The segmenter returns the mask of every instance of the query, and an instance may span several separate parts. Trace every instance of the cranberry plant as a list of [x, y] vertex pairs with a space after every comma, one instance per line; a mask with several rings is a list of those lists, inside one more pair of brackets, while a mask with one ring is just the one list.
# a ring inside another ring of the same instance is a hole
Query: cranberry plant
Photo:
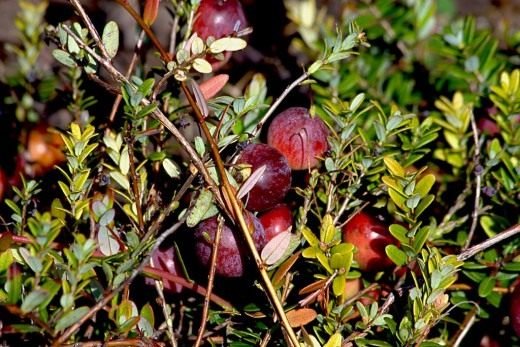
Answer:
[[[445, 1], [364, 1], [354, 5], [310, 0], [287, 0], [277, 5], [284, 15], [280, 37], [271, 38], [277, 58], [260, 45], [263, 33], [251, 16], [262, 5], [232, 0], [110, 2], [104, 10], [78, 0], [66, 2], [71, 15], [57, 16], [53, 3], [21, 1], [16, 23], [20, 43], [6, 46], [6, 75], [0, 77], [2, 91], [0, 122], [6, 153], [0, 160], [0, 281], [1, 340], [7, 344], [53, 345], [240, 346], [454, 346], [490, 343], [519, 346], [520, 314], [518, 275], [520, 271], [519, 212], [520, 184], [520, 70], [514, 68], [518, 58], [518, 34], [499, 39], [476, 25], [476, 18], [458, 18]], [[123, 15], [112, 20], [96, 16], [108, 8]]]

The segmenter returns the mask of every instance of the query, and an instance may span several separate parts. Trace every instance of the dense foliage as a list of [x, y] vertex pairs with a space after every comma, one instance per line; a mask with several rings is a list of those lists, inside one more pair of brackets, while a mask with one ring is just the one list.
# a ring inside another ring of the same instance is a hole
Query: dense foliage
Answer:
[[[138, 5], [119, 0], [98, 8], [94, 3], [69, 0], [65, 11], [46, 1], [19, 0], [20, 9], [14, 21], [19, 40], [5, 46], [0, 87], [0, 139], [3, 149], [0, 161], [0, 340], [7, 345], [142, 346], [226, 345], [231, 346], [520, 346], [520, 286], [516, 286], [520, 267], [520, 73], [520, 35], [511, 31], [497, 37], [472, 17], [458, 18], [450, 0], [369, 0], [357, 2], [298, 0], [275, 2], [225, 0], [144, 0]], [[121, 14], [116, 21], [107, 19], [103, 10]]]

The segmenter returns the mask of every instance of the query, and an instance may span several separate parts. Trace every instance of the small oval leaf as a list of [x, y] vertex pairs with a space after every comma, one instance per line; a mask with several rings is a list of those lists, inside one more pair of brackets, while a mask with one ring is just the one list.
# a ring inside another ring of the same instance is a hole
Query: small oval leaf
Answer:
[[109, 21], [105, 26], [103, 30], [102, 38], [102, 42], [105, 47], [108, 54], [110, 58], [114, 58], [117, 53], [119, 46], [119, 29], [117, 23], [114, 21]]
[[212, 71], [212, 67], [210, 63], [206, 60], [201, 58], [195, 58], [192, 65], [195, 70], [201, 73], [211, 73]]
[[284, 256], [286, 250], [289, 246], [291, 237], [291, 233], [288, 231], [284, 231], [277, 235], [269, 241], [261, 251], [261, 257], [265, 264], [270, 265], [274, 264]]
[[306, 325], [314, 320], [317, 316], [316, 311], [310, 308], [301, 308], [299, 309], [294, 309], [286, 313], [287, 318], [291, 327], [295, 328]]
[[246, 47], [247, 45], [246, 41], [242, 39], [233, 37], [224, 37], [213, 42], [210, 46], [210, 52], [214, 54], [221, 53], [225, 51], [237, 51], [242, 49]]
[[60, 318], [57, 322], [55, 328], [56, 331], [59, 331], [69, 327], [78, 321], [85, 315], [89, 312], [89, 307], [85, 306], [83, 306], [67, 313]]

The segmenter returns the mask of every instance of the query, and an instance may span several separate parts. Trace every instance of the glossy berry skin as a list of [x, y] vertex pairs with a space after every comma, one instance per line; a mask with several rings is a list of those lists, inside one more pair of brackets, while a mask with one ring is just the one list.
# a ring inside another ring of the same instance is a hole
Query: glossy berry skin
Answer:
[[388, 233], [388, 228], [374, 218], [374, 217], [362, 211], [353, 216], [348, 223], [343, 226], [343, 241], [351, 243], [357, 248], [354, 257], [362, 271], [380, 271], [392, 266], [393, 262], [386, 256], [385, 247], [390, 244], [395, 244], [395, 239]]
[[[217, 39], [226, 36], [230, 35], [247, 27], [247, 21], [241, 5], [238, 0], [202, 0], [196, 12], [193, 27], [193, 31], [200, 37], [205, 40], [211, 36]], [[231, 56], [231, 52], [223, 52], [223, 58], [219, 60], [212, 56], [206, 58], [211, 64], [214, 72], [227, 63]]]
[[320, 118], [316, 117], [311, 118], [307, 109], [300, 107], [292, 107], [277, 115], [273, 120], [268, 129], [267, 138], [267, 143], [271, 146], [277, 149], [287, 158], [290, 167], [294, 170], [303, 170], [312, 168], [317, 166], [319, 162], [319, 157], [322, 157], [328, 149], [328, 130], [325, 124]]
[[287, 205], [281, 204], [259, 215], [259, 219], [264, 228], [266, 237], [266, 241], [268, 242], [276, 236], [282, 232], [289, 230], [292, 226], [293, 221], [293, 217], [291, 211]]
[[246, 206], [249, 210], [260, 211], [270, 208], [281, 202], [291, 187], [291, 170], [286, 158], [277, 150], [265, 144], [249, 144], [240, 154], [237, 163], [251, 165], [251, 173], [253, 173], [259, 168], [265, 165], [265, 170], [260, 178], [249, 192]]
[[520, 283], [517, 283], [511, 295], [510, 299], [510, 303], [509, 312], [511, 325], [514, 331], [519, 338], [520, 336]]
[[[150, 266], [156, 269], [161, 270], [173, 275], [180, 276], [182, 272], [180, 267], [178, 257], [177, 259], [176, 251], [174, 247], [168, 247], [170, 248], [163, 249], [159, 248], [152, 254]], [[164, 290], [173, 293], [180, 293], [183, 287], [167, 280], [163, 280], [163, 284]], [[145, 283], [149, 285], [154, 285], [154, 280], [150, 278], [146, 278]]]
[[196, 12], [192, 30], [197, 33], [199, 37], [205, 40], [210, 36], [212, 36], [217, 39], [243, 29], [247, 27], [247, 21], [244, 12], [240, 3], [238, 0], [202, 0]]
[[[236, 227], [231, 228], [225, 223], [223, 227], [217, 255], [216, 268], [216, 274], [225, 277], [240, 277], [244, 275], [244, 264], [248, 253], [247, 246], [238, 243], [236, 237], [240, 238], [240, 230]], [[194, 236], [196, 241], [195, 250], [197, 256], [202, 265], [209, 267], [212, 249], [212, 244], [214, 241], [218, 225], [217, 217], [212, 217], [199, 223], [195, 230]], [[247, 217], [248, 222], [254, 227], [253, 238], [257, 249], [260, 250], [264, 247], [266, 243], [264, 230], [259, 220], [250, 213]]]

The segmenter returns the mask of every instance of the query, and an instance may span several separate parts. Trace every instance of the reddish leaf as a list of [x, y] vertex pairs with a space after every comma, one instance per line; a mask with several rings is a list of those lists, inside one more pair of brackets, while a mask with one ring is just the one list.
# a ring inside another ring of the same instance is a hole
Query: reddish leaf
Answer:
[[156, 19], [158, 14], [159, 0], [146, 0], [145, 2], [143, 16], [143, 21], [149, 26], [151, 26]]
[[205, 99], [208, 100], [215, 96], [226, 84], [230, 76], [226, 74], [220, 74], [215, 76], [214, 76], [207, 80], [203, 82], [199, 85], [200, 90]]
[[286, 315], [288, 320], [291, 327], [295, 328], [306, 325], [311, 322], [315, 319], [317, 315], [316, 311], [310, 308], [302, 308], [300, 309], [296, 309], [289, 311]]

